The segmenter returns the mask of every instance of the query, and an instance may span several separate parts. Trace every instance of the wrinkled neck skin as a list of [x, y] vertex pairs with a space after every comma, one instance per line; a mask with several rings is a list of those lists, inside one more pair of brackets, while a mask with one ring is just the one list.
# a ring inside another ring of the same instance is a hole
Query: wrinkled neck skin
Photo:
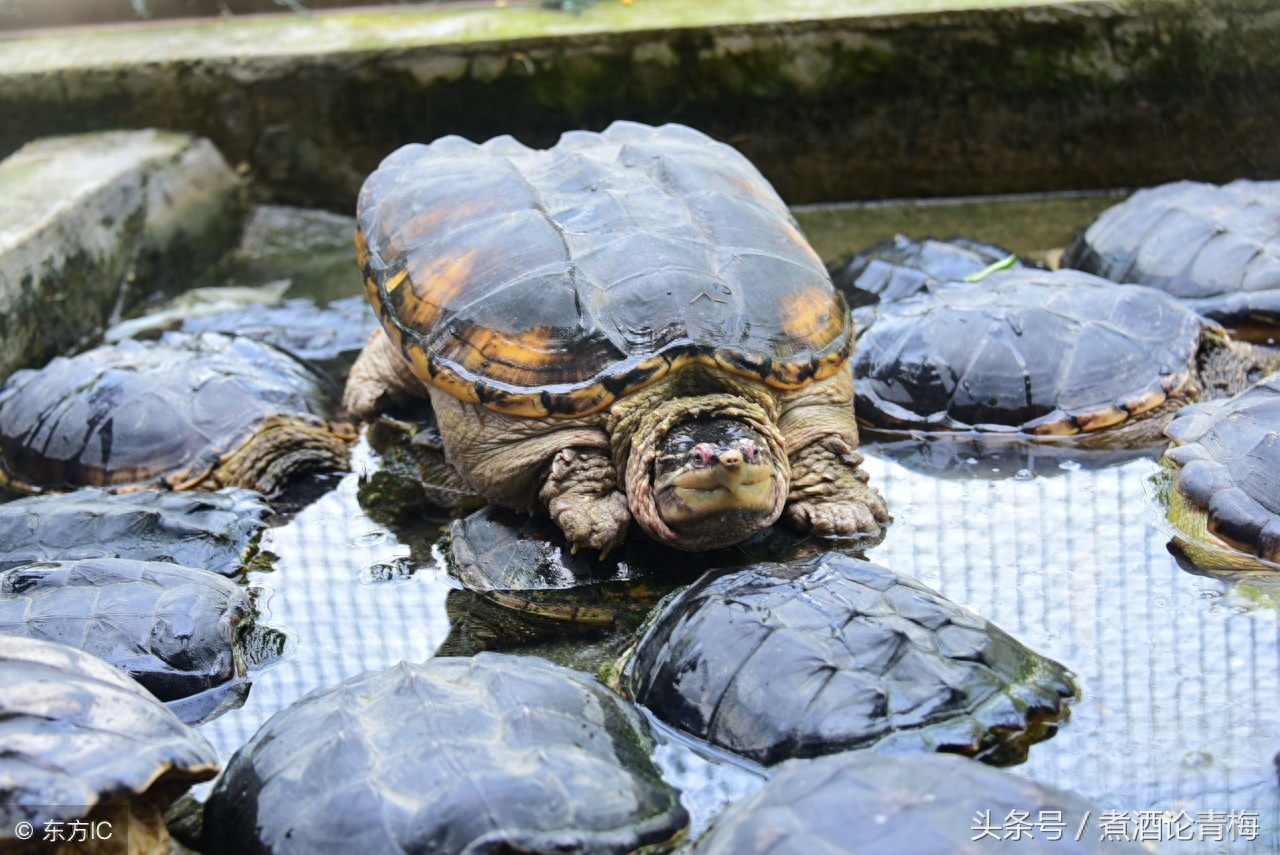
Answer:
[[[785, 443], [777, 427], [778, 406], [774, 393], [761, 383], [728, 376], [696, 365], [685, 368], [613, 404], [605, 422], [611, 440], [614, 463], [620, 475], [633, 519], [655, 540], [686, 550], [706, 550], [730, 545], [773, 523], [781, 515], [789, 491], [790, 471]], [[679, 423], [698, 418], [731, 419], [743, 423], [762, 439], [773, 468], [772, 505], [767, 511], [747, 513], [730, 509], [693, 519], [665, 520], [655, 498], [655, 463], [662, 438]]]

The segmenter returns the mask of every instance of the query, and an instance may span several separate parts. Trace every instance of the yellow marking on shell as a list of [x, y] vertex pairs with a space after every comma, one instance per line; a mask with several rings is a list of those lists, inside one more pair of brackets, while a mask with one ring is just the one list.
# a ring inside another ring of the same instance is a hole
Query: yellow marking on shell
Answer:
[[1080, 433], [1079, 427], [1068, 417], [1061, 413], [1054, 413], [1059, 417], [1030, 428], [1029, 433], [1038, 436], [1070, 436]]
[[394, 293], [404, 282], [408, 276], [408, 270], [402, 270], [386, 281], [384, 286], [385, 290], [388, 294]]
[[1164, 403], [1168, 399], [1166, 394], [1162, 389], [1154, 388], [1145, 391], [1119, 404], [1131, 415], [1137, 415], [1152, 410]]
[[782, 330], [795, 339], [825, 344], [834, 340], [844, 332], [844, 320], [840, 305], [833, 297], [829, 288], [818, 288], [814, 287], [789, 295], [781, 301], [779, 308], [779, 319]]
[[399, 302], [397, 321], [404, 327], [424, 331], [431, 329], [437, 322], [445, 309], [470, 286], [477, 253], [475, 249], [458, 256], [432, 259], [405, 268], [413, 297], [406, 295]]
[[1129, 417], [1129, 413], [1120, 407], [1113, 406], [1096, 411], [1076, 415], [1075, 420], [1082, 432], [1091, 432], [1116, 425], [1124, 421]]

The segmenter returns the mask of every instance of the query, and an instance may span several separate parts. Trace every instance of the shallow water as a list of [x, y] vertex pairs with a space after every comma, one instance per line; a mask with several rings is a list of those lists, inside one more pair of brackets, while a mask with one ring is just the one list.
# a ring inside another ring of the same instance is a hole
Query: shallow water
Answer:
[[[1256, 812], [1260, 829], [1257, 839], [1164, 841], [1171, 851], [1280, 853], [1280, 796], [1273, 757], [1280, 748], [1280, 629], [1274, 586], [1258, 581], [1232, 583], [1186, 572], [1169, 552], [1160, 510], [1149, 499], [1154, 460], [1142, 458], [1095, 470], [1067, 457], [1046, 458], [1022, 473], [1018, 462], [962, 461], [963, 472], [945, 477], [918, 471], [872, 451], [866, 466], [896, 517], [886, 537], [867, 557], [916, 578], [994, 622], [1033, 649], [1064, 663], [1076, 673], [1083, 694], [1057, 736], [1031, 748], [1030, 760], [1014, 771], [1083, 794], [1104, 810], [1125, 811]], [[280, 556], [273, 572], [252, 572], [251, 582], [270, 589], [267, 623], [287, 629], [294, 638], [291, 655], [259, 675], [245, 706], [201, 727], [225, 757], [246, 741], [264, 720], [305, 693], [366, 670], [433, 655], [450, 633], [446, 599], [453, 587], [431, 546], [438, 523], [399, 537], [364, 514], [355, 498], [358, 476], [376, 466], [376, 456], [361, 442], [352, 474], [288, 522], [268, 531], [262, 547]], [[1019, 207], [980, 204], [909, 232], [911, 237], [960, 231], [1032, 254], [1063, 241], [1114, 199], [1014, 200]], [[725, 803], [759, 787], [759, 776], [735, 764], [709, 762], [673, 740], [657, 752], [666, 775], [681, 788], [699, 827]], [[910, 212], [857, 207], [801, 211], [806, 230], [824, 229], [816, 243], [828, 258], [834, 246], [857, 248], [914, 221]], [[541, 643], [524, 649], [568, 659], [598, 660], [610, 642]], [[344, 274], [339, 238], [344, 222], [324, 224], [334, 269], [324, 296], [336, 296], [346, 275], [358, 294], [358, 273]], [[1056, 222], [1046, 234], [1013, 233], [1012, 219]], [[256, 278], [251, 264], [235, 276], [237, 284], [256, 284], [282, 275], [270, 265]]]

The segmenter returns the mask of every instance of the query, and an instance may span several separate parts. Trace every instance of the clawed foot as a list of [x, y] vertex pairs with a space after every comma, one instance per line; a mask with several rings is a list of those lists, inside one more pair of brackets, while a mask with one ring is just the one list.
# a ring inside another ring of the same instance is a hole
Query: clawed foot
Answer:
[[838, 536], [879, 535], [881, 528], [879, 524], [889, 522], [890, 516], [882, 497], [873, 489], [863, 486], [866, 495], [855, 497], [846, 496], [842, 500], [812, 501], [801, 501], [788, 504], [784, 513], [787, 522], [799, 531], [810, 532], [822, 536]]
[[793, 473], [792, 488], [784, 514], [786, 521], [798, 530], [824, 536], [879, 535], [882, 525], [891, 519], [883, 497], [866, 483], [867, 475], [860, 467], [862, 456], [846, 443], [836, 438], [830, 438], [801, 450], [792, 464]]
[[575, 493], [558, 497], [549, 503], [548, 509], [552, 518], [560, 528], [576, 552], [580, 548], [590, 548], [600, 550], [602, 559], [625, 539], [631, 517], [627, 505], [626, 498], [619, 492], [613, 491], [604, 495]]

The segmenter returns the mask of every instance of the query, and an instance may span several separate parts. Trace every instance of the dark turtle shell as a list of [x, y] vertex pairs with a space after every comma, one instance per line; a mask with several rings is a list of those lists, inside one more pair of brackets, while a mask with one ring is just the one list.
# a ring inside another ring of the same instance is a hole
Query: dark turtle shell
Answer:
[[263, 433], [271, 430], [278, 439], [260, 446], [271, 457], [241, 465], [249, 482], [237, 485], [272, 493], [294, 472], [308, 468], [346, 468], [348, 453], [345, 442], [323, 420], [328, 394], [327, 380], [299, 360], [269, 345], [241, 337], [210, 333], [194, 336], [168, 332], [157, 342], [124, 341], [67, 358], [59, 356], [42, 369], [15, 371], [0, 389], [0, 485], [23, 491], [66, 490], [82, 486], [122, 487], [161, 484], [176, 489], [199, 487], [211, 472]]
[[846, 361], [853, 342], [848, 314], [825, 269], [775, 191], [740, 153], [689, 128], [616, 122], [602, 133], [571, 132], [549, 150], [532, 150], [505, 136], [477, 145], [455, 136], [403, 147], [388, 157], [366, 181], [359, 196], [357, 248], [369, 295], [387, 333], [407, 356], [417, 377], [466, 400], [514, 415], [575, 417], [598, 411], [620, 396], [655, 382], [675, 367], [696, 361], [789, 390], [832, 374]]
[[1102, 276], [1113, 281], [1152, 286], [1179, 298], [1196, 312], [1233, 328], [1257, 324], [1280, 325], [1280, 181], [1238, 180], [1222, 186], [1185, 180], [1138, 191], [1125, 201], [1107, 210], [1081, 235], [1064, 256], [1062, 265]]
[[762, 764], [874, 746], [879, 750], [937, 750], [974, 755], [999, 764], [1024, 760], [1029, 744], [1051, 736], [1076, 690], [1068, 673], [1060, 664], [1036, 655], [994, 625], [914, 581], [875, 564], [836, 553], [785, 563], [762, 562], [719, 576], [709, 574], [673, 599], [656, 617], [621, 671], [621, 689], [667, 724], [695, 737]]
[[859, 334], [854, 361], [857, 416], [861, 422], [880, 429], [1015, 432], [1043, 436], [1086, 434], [1152, 410], [1194, 383], [1196, 358], [1205, 321], [1172, 298], [1149, 287], [1122, 286], [1076, 271], [1023, 270], [998, 271], [977, 284], [948, 287], [876, 307], [873, 320]]
[[1002, 262], [1011, 267], [1023, 266], [1013, 253], [996, 245], [958, 236], [942, 239], [924, 238], [917, 241], [898, 234], [892, 239], [878, 243], [841, 259], [829, 266], [834, 284], [852, 307], [902, 299], [939, 283], [964, 280]]
[[1280, 569], [1280, 375], [1272, 375], [1232, 398], [1188, 406], [1180, 410], [1165, 430], [1173, 442], [1161, 462], [1174, 473], [1172, 488], [1162, 491], [1168, 506], [1168, 517], [1178, 530], [1177, 544], [1199, 565], [1208, 569]]
[[313, 692], [269, 720], [232, 758], [205, 805], [206, 852], [211, 853], [433, 853], [626, 853], [678, 837], [689, 820], [676, 791], [664, 782], [649, 757], [651, 742], [643, 717], [595, 679], [537, 658], [484, 653], [471, 658], [439, 658], [364, 674]]
[[270, 508], [259, 493], [239, 488], [229, 488], [213, 492], [179, 493], [149, 489], [117, 494], [90, 487], [68, 493], [27, 497], [0, 504], [0, 571], [36, 561], [110, 557], [147, 561], [164, 561], [231, 576], [240, 573], [252, 558]]
[[819, 759], [790, 761], [778, 767], [762, 790], [726, 808], [692, 849], [690, 855], [811, 855], [829, 853], [847, 855], [884, 855], [889, 852], [916, 855], [955, 855], [974, 852], [1063, 853], [1144, 853], [1143, 846], [1124, 839], [1104, 840], [1103, 810], [1078, 795], [959, 757], [940, 755], [889, 757], [844, 753]]
[[[0, 635], [0, 745], [0, 848], [15, 847], [15, 824], [24, 819], [40, 831], [46, 822], [81, 819], [103, 803], [144, 802], [156, 831], [164, 832], [159, 811], [191, 784], [212, 778], [220, 768], [214, 748], [130, 677], [95, 657], [65, 645], [23, 637]], [[133, 826], [129, 835], [140, 847], [143, 829]]]
[[252, 618], [252, 604], [244, 589], [221, 576], [201, 570], [168, 563], [102, 558], [29, 564], [0, 573], [0, 634], [22, 636], [65, 644], [87, 652], [123, 670], [162, 701], [176, 701], [245, 677], [236, 649], [238, 630]]

